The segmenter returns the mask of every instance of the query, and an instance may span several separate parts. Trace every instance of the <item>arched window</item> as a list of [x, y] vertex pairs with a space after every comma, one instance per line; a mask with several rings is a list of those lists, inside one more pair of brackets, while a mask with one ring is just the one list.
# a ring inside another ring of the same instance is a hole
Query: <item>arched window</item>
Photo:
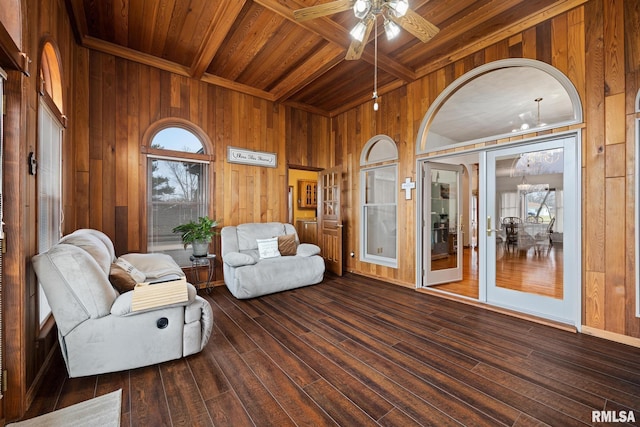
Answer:
[[[39, 92], [38, 128], [38, 146], [36, 154], [30, 152], [30, 173], [35, 174], [38, 188], [38, 202], [37, 206], [38, 220], [38, 252], [43, 253], [59, 241], [62, 234], [62, 225], [63, 219], [62, 206], [62, 147], [65, 128], [62, 97], [62, 72], [58, 58], [58, 51], [53, 42], [47, 41], [42, 48], [39, 72], [41, 83], [41, 88], [48, 88]], [[39, 288], [39, 319], [41, 324], [46, 321], [51, 311], [43, 291]]]
[[361, 168], [361, 203], [362, 209], [360, 257], [362, 261], [397, 268], [397, 163], [398, 156], [397, 147], [393, 139], [385, 135], [379, 135], [370, 139], [365, 145], [362, 151], [360, 164]]
[[520, 135], [529, 134], [582, 122], [582, 107], [577, 91], [571, 82], [562, 72], [550, 65], [540, 61], [520, 58], [513, 58], [488, 63], [465, 74], [446, 88], [431, 105], [424, 117], [419, 130], [416, 145], [417, 154], [421, 154]]
[[209, 166], [211, 160], [209, 140], [201, 130], [187, 122], [176, 120], [158, 122], [149, 131], [147, 155], [147, 248], [148, 252], [161, 252], [169, 254], [182, 266], [190, 266], [190, 252], [184, 248], [179, 235], [172, 232], [173, 227], [210, 214], [211, 188]]
[[54, 43], [48, 41], [44, 44], [41, 58], [40, 77], [40, 89], [41, 95], [47, 94], [61, 115], [63, 111], [63, 104], [61, 71], [60, 62], [58, 58], [57, 48], [52, 44]]

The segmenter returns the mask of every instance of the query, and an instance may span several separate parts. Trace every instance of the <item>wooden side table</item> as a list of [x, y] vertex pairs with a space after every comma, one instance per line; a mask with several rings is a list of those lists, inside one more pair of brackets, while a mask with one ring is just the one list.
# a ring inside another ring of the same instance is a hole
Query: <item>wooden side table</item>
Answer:
[[[215, 279], [215, 262], [216, 254], [206, 254], [208, 256], [198, 257], [192, 255], [190, 256], [191, 266], [191, 274], [192, 284], [198, 289], [200, 284], [205, 283], [205, 290], [209, 293], [212, 287], [212, 283]], [[208, 268], [207, 269], [207, 277], [205, 282], [200, 282], [198, 273], [199, 269], [204, 267]]]

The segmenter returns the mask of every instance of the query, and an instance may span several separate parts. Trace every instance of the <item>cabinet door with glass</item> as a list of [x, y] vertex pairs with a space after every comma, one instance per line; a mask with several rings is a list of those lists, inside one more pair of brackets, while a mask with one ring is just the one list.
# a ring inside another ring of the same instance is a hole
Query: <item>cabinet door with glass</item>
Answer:
[[299, 208], [304, 209], [315, 209], [317, 206], [317, 181], [305, 180], [298, 180], [298, 196]]

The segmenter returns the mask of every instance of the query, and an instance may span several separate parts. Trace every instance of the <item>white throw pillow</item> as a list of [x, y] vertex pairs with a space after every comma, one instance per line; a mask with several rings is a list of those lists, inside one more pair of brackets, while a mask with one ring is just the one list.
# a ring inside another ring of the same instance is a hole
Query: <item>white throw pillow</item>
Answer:
[[278, 249], [278, 237], [266, 239], [256, 239], [258, 246], [258, 248], [260, 259], [265, 259], [269, 258], [280, 257], [280, 253]]

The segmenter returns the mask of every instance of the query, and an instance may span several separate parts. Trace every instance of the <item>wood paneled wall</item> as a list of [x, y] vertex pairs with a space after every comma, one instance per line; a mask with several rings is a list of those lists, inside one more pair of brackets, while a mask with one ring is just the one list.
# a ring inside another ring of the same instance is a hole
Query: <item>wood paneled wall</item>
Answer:
[[[117, 253], [145, 250], [145, 158], [143, 150], [145, 132], [158, 121], [170, 119], [185, 120], [200, 128], [209, 138], [214, 159], [210, 169], [214, 176], [210, 214], [227, 225], [249, 222], [284, 221], [287, 217], [287, 195], [285, 133], [285, 108], [271, 102], [183, 77], [101, 53], [90, 52], [88, 64], [89, 83], [88, 94], [88, 129], [82, 132], [87, 137], [76, 139], [75, 173], [83, 178], [76, 181], [78, 196], [74, 202], [76, 208], [74, 228], [91, 227], [102, 230], [115, 240]], [[227, 146], [278, 153], [278, 164], [276, 168], [269, 168], [236, 164], [227, 162]]]
[[[635, 317], [635, 280], [634, 213], [637, 190], [634, 185], [634, 121], [636, 117], [633, 101], [640, 86], [640, 36], [637, 24], [640, 20], [640, 1], [594, 0], [583, 6], [554, 17], [520, 33], [511, 35], [447, 66], [434, 71], [418, 81], [382, 97], [379, 112], [375, 113], [369, 103], [333, 118], [335, 165], [342, 165], [347, 172], [347, 191], [345, 252], [359, 252], [359, 155], [365, 143], [376, 134], [387, 134], [396, 141], [400, 153], [399, 179], [416, 178], [415, 139], [424, 114], [438, 95], [458, 77], [480, 65], [500, 59], [521, 57], [539, 60], [551, 64], [567, 75], [579, 92], [583, 104], [585, 120], [582, 132], [583, 220], [583, 275], [582, 280], [583, 324], [594, 329], [640, 338], [640, 319]], [[399, 265], [397, 269], [360, 262], [357, 257], [347, 259], [347, 270], [378, 277], [411, 287], [415, 286], [416, 275], [415, 244], [415, 197], [411, 200], [399, 199]]]
[[286, 107], [286, 157], [289, 166], [296, 166], [308, 168], [323, 168], [335, 162], [334, 150], [330, 149], [331, 145], [331, 121], [328, 117], [310, 113], [290, 107]]

